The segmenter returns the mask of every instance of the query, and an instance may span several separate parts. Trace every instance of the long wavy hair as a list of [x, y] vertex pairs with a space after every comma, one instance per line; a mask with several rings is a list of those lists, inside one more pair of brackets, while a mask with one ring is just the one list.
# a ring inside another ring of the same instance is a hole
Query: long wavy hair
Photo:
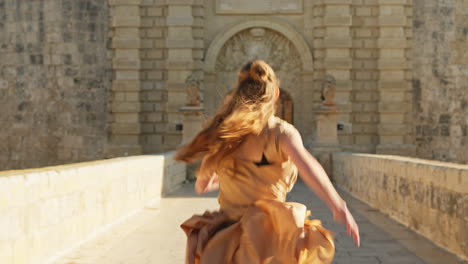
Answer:
[[212, 118], [205, 124], [203, 128], [195, 137], [192, 142], [180, 148], [175, 155], [175, 160], [186, 162], [192, 162], [202, 158], [207, 155], [205, 162], [205, 167], [213, 171], [216, 171], [221, 161], [230, 154], [237, 150], [247, 136], [251, 134], [258, 135], [263, 131], [269, 119], [275, 112], [275, 97], [279, 86], [279, 82], [272, 68], [265, 62], [261, 60], [256, 60], [246, 64], [239, 73], [236, 87], [228, 96], [223, 104]]

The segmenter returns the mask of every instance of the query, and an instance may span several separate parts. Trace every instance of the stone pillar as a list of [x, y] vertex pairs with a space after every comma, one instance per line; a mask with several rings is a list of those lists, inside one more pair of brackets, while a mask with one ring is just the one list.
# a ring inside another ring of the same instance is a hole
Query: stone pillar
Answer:
[[[185, 106], [179, 109], [184, 114], [183, 123], [183, 134], [181, 146], [182, 145], [188, 144], [198, 133], [201, 129], [204, 121], [205, 121], [204, 116], [204, 108], [201, 106]], [[187, 164], [187, 180], [194, 180], [196, 171], [200, 167], [200, 162], [196, 162], [191, 164]]]
[[167, 10], [165, 1], [142, 1], [141, 11], [142, 17], [140, 31], [141, 44], [140, 55], [142, 67], [141, 72], [141, 97], [142, 111], [140, 115], [142, 131], [140, 138], [140, 142], [144, 153], [159, 153], [164, 151], [162, 144], [163, 140], [163, 136], [166, 130], [166, 115], [165, 111], [166, 97], [166, 83], [165, 79], [166, 73], [164, 68], [166, 52], [165, 53], [166, 45], [165, 41], [166, 31], [166, 20], [165, 16]]
[[190, 142], [201, 129], [204, 121], [204, 108], [200, 106], [185, 106], [180, 109], [184, 116], [183, 121], [183, 135], [181, 145], [184, 145]]
[[167, 31], [166, 45], [167, 49], [166, 68], [167, 72], [166, 86], [167, 92], [167, 102], [166, 106], [167, 120], [168, 124], [163, 139], [164, 148], [167, 150], [173, 149], [181, 143], [182, 137], [182, 133], [176, 129], [177, 125], [183, 123], [183, 114], [179, 110], [186, 102], [185, 80], [195, 71], [201, 71], [201, 64], [196, 62], [195, 58], [201, 56], [193, 50], [203, 48], [203, 41], [200, 39], [195, 39], [194, 34], [198, 24], [202, 24], [203, 19], [199, 20], [200, 12], [194, 12], [195, 10], [199, 11], [199, 6], [203, 5], [195, 0], [178, 0], [176, 1], [167, 1], [167, 9], [168, 11], [166, 19]]
[[313, 112], [315, 128], [315, 135], [312, 150], [313, 155], [317, 158], [329, 176], [332, 177], [332, 159], [331, 155], [333, 152], [340, 151], [337, 130], [337, 114], [338, 114], [335, 101], [336, 89], [336, 83], [334, 79], [329, 79], [332, 77], [326, 76], [327, 82], [322, 90], [321, 95], [323, 101], [321, 105], [315, 108]]
[[[322, 66], [324, 70], [319, 86], [324, 80], [326, 75], [332, 75], [336, 80], [336, 92], [337, 114], [338, 121], [344, 123], [351, 123], [351, 100], [352, 80], [351, 76], [352, 62], [351, 49], [352, 45], [351, 24], [352, 23], [351, 0], [337, 0], [335, 1], [323, 1], [324, 5], [324, 11], [323, 24], [324, 32], [323, 45], [324, 57]], [[339, 135], [339, 140], [342, 145], [349, 145], [353, 144], [353, 139], [350, 131], [341, 131]]]
[[341, 150], [339, 146], [338, 140], [337, 127], [337, 112], [336, 107], [321, 107], [314, 110], [315, 123], [316, 129], [316, 133], [313, 144], [312, 153], [317, 159], [324, 168], [328, 175], [332, 178], [332, 159], [331, 154]]
[[111, 9], [112, 43], [113, 55], [112, 68], [114, 72], [114, 79], [112, 85], [110, 104], [110, 137], [109, 144], [107, 148], [107, 156], [116, 156], [141, 154], [142, 150], [139, 141], [141, 131], [140, 120], [141, 105], [140, 102], [140, 71], [141, 65], [139, 53], [140, 45], [140, 26], [141, 22], [140, 5], [140, 0], [134, 0], [123, 1], [113, 0], [109, 0]]
[[378, 21], [380, 29], [380, 35], [378, 41], [379, 57], [378, 61], [379, 79], [378, 85], [379, 93], [379, 102], [378, 109], [380, 122], [378, 127], [379, 143], [376, 152], [384, 154], [415, 155], [415, 148], [410, 137], [411, 107], [411, 77], [410, 65], [408, 56], [410, 47], [407, 35], [406, 28], [410, 28], [412, 22], [407, 18], [406, 11], [408, 4], [408, 0], [389, 1], [379, 0], [379, 14]]

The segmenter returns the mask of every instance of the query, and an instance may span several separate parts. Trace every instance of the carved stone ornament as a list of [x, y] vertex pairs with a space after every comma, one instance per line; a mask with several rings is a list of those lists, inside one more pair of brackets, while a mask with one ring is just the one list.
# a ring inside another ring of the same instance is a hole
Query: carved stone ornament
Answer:
[[336, 89], [336, 79], [331, 75], [326, 75], [322, 89], [321, 98], [323, 102], [323, 105], [328, 106], [334, 106], [336, 105], [335, 101]]
[[216, 71], [228, 72], [237, 71], [250, 60], [261, 59], [270, 64], [275, 71], [294, 72], [298, 72], [302, 69], [301, 60], [299, 54], [291, 41], [282, 35], [272, 30], [264, 28], [257, 27], [244, 30], [234, 36], [225, 43], [219, 54], [216, 65]]
[[200, 106], [201, 104], [201, 80], [198, 76], [192, 74], [192, 75], [188, 76], [185, 82], [186, 86], [187, 96], [187, 106]]

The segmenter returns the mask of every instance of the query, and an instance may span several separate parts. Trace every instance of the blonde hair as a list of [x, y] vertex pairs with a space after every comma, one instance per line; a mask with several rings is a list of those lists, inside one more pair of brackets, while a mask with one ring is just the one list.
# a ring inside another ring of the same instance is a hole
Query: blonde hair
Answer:
[[221, 161], [227, 156], [237, 150], [245, 138], [250, 134], [259, 135], [265, 127], [269, 119], [275, 112], [275, 95], [279, 86], [279, 82], [272, 68], [265, 62], [261, 60], [256, 60], [246, 64], [239, 73], [237, 85], [224, 104], [218, 110], [214, 117], [209, 120], [201, 131], [197, 135], [192, 142], [178, 150], [175, 157], [176, 160], [186, 162], [193, 162], [208, 154], [208, 158], [205, 162], [205, 166], [215, 172]]

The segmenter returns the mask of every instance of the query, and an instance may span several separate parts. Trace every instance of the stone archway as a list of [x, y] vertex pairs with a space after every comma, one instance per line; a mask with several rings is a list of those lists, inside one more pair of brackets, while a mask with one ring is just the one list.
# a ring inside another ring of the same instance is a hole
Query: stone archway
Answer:
[[212, 42], [206, 54], [204, 68], [204, 106], [208, 115], [213, 114], [222, 101], [223, 96], [236, 84], [238, 71], [248, 61], [256, 59], [262, 59], [269, 63], [275, 71], [281, 82], [281, 89], [289, 95], [289, 100], [297, 103], [291, 120], [302, 133], [306, 141], [311, 138], [313, 129], [313, 118], [310, 114], [313, 105], [305, 103], [312, 101], [313, 93], [313, 61], [309, 47], [300, 34], [287, 24], [272, 19], [256, 19], [243, 22], [222, 31]]
[[243, 30], [256, 27], [269, 29], [277, 32], [289, 40], [301, 56], [302, 68], [303, 72], [313, 72], [313, 59], [312, 54], [308, 45], [301, 35], [290, 25], [282, 21], [270, 18], [269, 19], [263, 18], [254, 18], [239, 23], [224, 29], [215, 38], [210, 45], [206, 53], [204, 63], [204, 71], [208, 73], [214, 72], [217, 58], [220, 51], [228, 40]]

